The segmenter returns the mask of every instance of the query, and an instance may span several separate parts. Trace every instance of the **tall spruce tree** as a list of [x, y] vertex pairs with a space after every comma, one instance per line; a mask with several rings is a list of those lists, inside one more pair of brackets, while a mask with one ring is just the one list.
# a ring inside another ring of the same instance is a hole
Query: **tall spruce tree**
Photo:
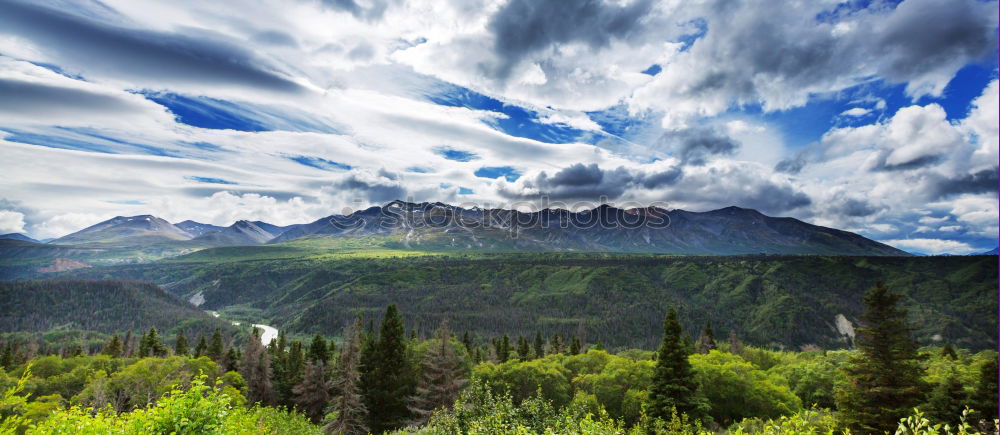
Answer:
[[111, 339], [101, 352], [114, 358], [122, 357], [124, 348], [122, 342], [118, 334], [114, 334]]
[[343, 349], [340, 356], [333, 381], [333, 388], [335, 397], [330, 406], [330, 410], [336, 417], [324, 426], [324, 432], [328, 434], [361, 435], [368, 433], [367, 421], [368, 417], [364, 399], [361, 393], [361, 320], [357, 319], [352, 328], [345, 328]]
[[226, 354], [225, 346], [223, 340], [221, 329], [216, 328], [212, 336], [211, 342], [207, 351], [209, 358], [219, 364], [223, 364]]
[[521, 361], [526, 361], [530, 359], [530, 347], [527, 340], [523, 336], [519, 336], [518, 340], [517, 351], [518, 359]]
[[563, 352], [563, 345], [561, 337], [558, 333], [554, 333], [552, 338], [550, 342], [551, 353], [558, 354]]
[[301, 382], [294, 386], [292, 390], [295, 405], [312, 421], [317, 424], [322, 420], [326, 408], [331, 399], [330, 391], [332, 387], [332, 381], [328, 379], [326, 368], [322, 362], [309, 361], [305, 364], [304, 373]]
[[178, 330], [175, 340], [175, 345], [174, 354], [178, 356], [189, 357], [189, 349], [187, 340], [183, 330]]
[[207, 355], [208, 346], [207, 342], [203, 334], [199, 334], [194, 351], [195, 351], [194, 357], [197, 358]]
[[246, 382], [248, 391], [247, 398], [250, 403], [260, 403], [264, 405], [272, 404], [273, 394], [271, 377], [272, 373], [270, 356], [261, 342], [259, 328], [253, 328], [247, 339], [240, 363], [240, 373]]
[[510, 356], [511, 347], [510, 346], [510, 340], [507, 334], [504, 334], [502, 338], [496, 347], [497, 358], [501, 364], [509, 360]]
[[327, 363], [328, 354], [328, 349], [326, 341], [321, 334], [317, 333], [312, 340], [306, 355], [306, 360], [312, 362], [320, 362]]
[[728, 338], [729, 352], [735, 355], [741, 355], [743, 352], [743, 345], [736, 334], [735, 330], [731, 330]]
[[166, 356], [167, 349], [160, 339], [157, 331], [155, 327], [153, 327], [143, 337], [140, 343], [139, 356], [142, 357], [159, 357]]
[[860, 319], [860, 327], [856, 330], [855, 344], [859, 352], [853, 356], [845, 369], [848, 383], [836, 391], [835, 398], [841, 420], [844, 425], [859, 433], [880, 433], [895, 430], [900, 420], [911, 413], [913, 408], [924, 400], [926, 386], [922, 379], [924, 371], [920, 364], [916, 343], [910, 337], [910, 329], [906, 321], [907, 312], [898, 306], [900, 296], [892, 293], [882, 282], [877, 282], [874, 288], [867, 292], [863, 299], [865, 310]]
[[410, 421], [411, 417], [407, 402], [408, 398], [413, 394], [415, 386], [415, 374], [408, 357], [407, 340], [403, 321], [395, 305], [388, 306], [384, 315], [378, 338], [373, 347], [371, 365], [364, 368], [362, 379], [366, 406], [369, 412], [369, 428], [377, 433], [400, 428]]
[[533, 344], [533, 350], [535, 358], [541, 358], [545, 356], [544, 343], [541, 333], [536, 331], [536, 333]]
[[698, 386], [688, 358], [691, 352], [683, 337], [683, 331], [677, 317], [676, 309], [671, 308], [666, 314], [664, 322], [664, 335], [658, 352], [658, 356], [653, 376], [648, 405], [651, 416], [669, 420], [674, 411], [692, 418], [702, 418], [704, 414], [704, 408], [698, 398]]
[[576, 336], [574, 336], [571, 341], [571, 344], [569, 350], [569, 355], [575, 355], [580, 354], [582, 350], [581, 347], [581, 343], [580, 339]]
[[437, 342], [432, 344], [424, 355], [422, 375], [416, 389], [416, 393], [411, 399], [410, 409], [414, 416], [414, 424], [424, 424], [437, 409], [450, 409], [456, 400], [467, 382], [465, 377], [461, 359], [452, 345], [447, 321], [443, 321], [437, 333]]

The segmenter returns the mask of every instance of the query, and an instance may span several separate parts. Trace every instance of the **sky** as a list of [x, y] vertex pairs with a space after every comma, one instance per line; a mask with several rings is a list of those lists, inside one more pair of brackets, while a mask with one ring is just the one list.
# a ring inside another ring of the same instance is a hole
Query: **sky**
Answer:
[[152, 214], [176, 222], [188, 219], [224, 226], [242, 218], [290, 225], [398, 199], [521, 209], [554, 205], [574, 209], [606, 202], [621, 206], [650, 204], [701, 212], [733, 205], [859, 233], [910, 252], [968, 254], [998, 246], [998, 143], [997, 2], [974, 0], [835, 1], [683, 0], [286, 0], [282, 1], [0, 0], [0, 233], [23, 232], [37, 238], [58, 237], [118, 215]]

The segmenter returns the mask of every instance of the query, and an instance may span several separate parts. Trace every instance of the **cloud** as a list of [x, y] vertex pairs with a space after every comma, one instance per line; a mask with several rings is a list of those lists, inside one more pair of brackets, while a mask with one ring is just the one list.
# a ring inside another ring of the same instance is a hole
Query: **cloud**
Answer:
[[24, 216], [22, 213], [9, 210], [0, 210], [0, 234], [15, 233], [23, 233], [25, 225]]
[[40, 5], [11, 0], [5, 3], [4, 12], [0, 17], [0, 32], [24, 38], [32, 43], [49, 58], [64, 66], [88, 76], [92, 74], [157, 87], [193, 83], [203, 86], [228, 86], [235, 84], [243, 86], [280, 92], [302, 92], [303, 88], [275, 66], [254, 53], [216, 34], [201, 32], [174, 33], [132, 28], [108, 23]]
[[921, 238], [915, 238], [913, 239], [903, 239], [881, 240], [881, 242], [909, 252], [914, 252], [933, 255], [945, 254], [962, 255], [975, 252], [978, 250], [965, 243], [957, 241], [941, 239]]
[[859, 107], [855, 107], [841, 112], [841, 116], [859, 117], [864, 116], [871, 113], [871, 109], [863, 108]]
[[666, 132], [661, 136], [660, 141], [668, 149], [672, 150], [682, 163], [696, 165], [703, 165], [709, 157], [717, 155], [726, 155], [731, 154], [738, 148], [738, 143], [727, 135], [716, 129], [708, 127], [693, 127], [679, 130], [671, 130]]
[[506, 79], [515, 65], [527, 55], [560, 44], [578, 42], [595, 49], [607, 47], [612, 38], [626, 38], [637, 32], [642, 19], [651, 11], [653, 0], [634, 0], [625, 4], [608, 3], [597, 0], [587, 0], [569, 3], [559, 0], [511, 0], [502, 6], [490, 19], [488, 27], [494, 36], [495, 51], [500, 60], [499, 65], [491, 72], [500, 79]]
[[650, 108], [664, 111], [664, 126], [683, 126], [695, 117], [715, 115], [735, 106], [759, 103], [767, 112], [804, 105], [812, 95], [834, 92], [880, 77], [892, 83], [906, 83], [910, 96], [939, 95], [956, 71], [969, 62], [984, 58], [996, 49], [996, 15], [990, 12], [996, 5], [972, 0], [905, 0], [893, 9], [877, 1], [867, 8], [847, 13], [831, 13], [826, 9], [831, 4], [822, 2], [787, 3], [780, 8], [762, 8], [754, 1], [709, 1], [703, 13], [708, 24], [708, 34], [693, 43], [690, 49], [674, 56], [648, 84], [637, 88], [628, 101], [634, 110]]

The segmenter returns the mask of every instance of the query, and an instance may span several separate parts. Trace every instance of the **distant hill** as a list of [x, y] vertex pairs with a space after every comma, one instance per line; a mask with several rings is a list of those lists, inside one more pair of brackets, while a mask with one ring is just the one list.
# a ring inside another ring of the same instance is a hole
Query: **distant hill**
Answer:
[[755, 210], [731, 207], [705, 212], [649, 208], [637, 209], [620, 209], [606, 205], [583, 212], [549, 209], [533, 213], [498, 209], [462, 208], [440, 203], [411, 203], [395, 201], [381, 207], [373, 207], [344, 216], [334, 215], [288, 229], [269, 243], [280, 243], [308, 237], [357, 237], [380, 236], [392, 237], [395, 241], [386, 246], [403, 249], [450, 250], [458, 249], [481, 250], [634, 252], [719, 255], [776, 254], [874, 255], [909, 256], [906, 252], [850, 232], [813, 225], [792, 218], [770, 217]]
[[72, 329], [89, 330], [109, 333], [130, 330], [138, 332], [155, 326], [164, 334], [178, 327], [209, 334], [216, 327], [229, 328], [226, 324], [152, 284], [133, 281], [101, 280], [41, 280], [37, 281], [0, 281], [0, 300], [4, 301], [0, 306], [0, 331], [8, 332], [21, 331], [41, 332], [56, 329]]
[[1000, 254], [1000, 247], [991, 250], [973, 254], [970, 255], [996, 255]]
[[186, 220], [173, 225], [196, 237], [208, 232], [223, 230], [225, 227], [201, 223], [191, 220]]
[[123, 246], [130, 246], [192, 239], [192, 235], [186, 231], [177, 227], [163, 219], [149, 215], [141, 215], [129, 217], [118, 216], [52, 241], [55, 244], [105, 244]]
[[254, 223], [245, 220], [241, 220], [228, 227], [217, 230], [204, 233], [194, 239], [193, 242], [200, 242], [210, 244], [214, 246], [232, 246], [253, 245], [262, 244], [274, 238], [275, 234], [270, 233]]
[[23, 234], [17, 233], [9, 233], [7, 234], [0, 235], [0, 239], [18, 240], [37, 243], [41, 243], [39, 241], [29, 237]]
[[408, 257], [352, 256], [283, 257], [289, 245], [216, 248], [216, 252], [247, 255], [204, 258], [199, 253], [163, 262], [64, 271], [63, 276], [154, 280], [182, 299], [197, 299], [202, 309], [253, 313], [255, 321], [296, 333], [336, 334], [359, 315], [377, 321], [388, 304], [397, 304], [406, 317], [407, 327], [427, 335], [446, 317], [456, 333], [468, 332], [481, 341], [507, 332], [531, 337], [536, 333], [572, 336], [582, 323], [589, 343], [601, 342], [610, 349], [621, 347], [655, 348], [661, 336], [663, 314], [671, 307], [678, 307], [684, 328], [693, 336], [709, 321], [721, 339], [733, 331], [749, 344], [795, 348], [812, 343], [825, 348], [848, 347], [851, 339], [839, 326], [847, 320], [856, 326], [862, 310], [862, 295], [880, 279], [901, 296], [920, 343], [950, 342], [966, 348], [995, 349], [997, 345], [997, 263], [994, 257], [728, 256], [692, 256], [589, 253], [446, 253]]

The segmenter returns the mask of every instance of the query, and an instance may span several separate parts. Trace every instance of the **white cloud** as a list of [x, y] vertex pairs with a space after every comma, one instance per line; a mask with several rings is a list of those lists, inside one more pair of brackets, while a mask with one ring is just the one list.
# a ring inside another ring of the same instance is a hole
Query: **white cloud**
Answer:
[[871, 113], [871, 109], [868, 109], [859, 107], [855, 107], [844, 111], [840, 114], [843, 116], [858, 117], [864, 116]]
[[0, 234], [15, 233], [23, 233], [25, 225], [23, 213], [7, 210], [0, 210]]
[[923, 238], [917, 238], [913, 239], [880, 240], [881, 242], [896, 247], [905, 251], [934, 255], [943, 254], [949, 254], [962, 255], [976, 252], [976, 249], [965, 243], [951, 240]]

